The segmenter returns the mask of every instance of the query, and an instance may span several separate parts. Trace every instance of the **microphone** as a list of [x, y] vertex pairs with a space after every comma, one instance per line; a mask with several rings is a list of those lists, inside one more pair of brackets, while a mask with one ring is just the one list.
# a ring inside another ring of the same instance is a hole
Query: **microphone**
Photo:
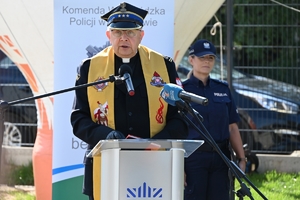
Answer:
[[174, 106], [176, 105], [176, 101], [185, 100], [185, 101], [192, 102], [206, 106], [208, 104], [208, 100], [207, 98], [196, 95], [195, 94], [184, 91], [181, 87], [175, 84], [169, 83], [170, 84], [165, 84], [162, 90], [161, 91], [160, 96], [169, 104]]
[[131, 78], [132, 70], [130, 66], [126, 64], [124, 64], [120, 66], [119, 71], [120, 76], [122, 76], [125, 81], [126, 86], [128, 93], [130, 96], [134, 96], [135, 93]]
[[172, 99], [173, 98], [169, 96], [170, 92], [165, 90], [164, 88], [163, 88], [160, 93], [160, 96], [169, 104], [173, 106], [177, 106], [180, 110], [184, 110], [191, 114], [192, 116], [196, 115], [202, 121], [203, 121], [203, 117], [194, 109], [190, 106], [190, 104], [186, 102], [179, 98], [176, 101]]

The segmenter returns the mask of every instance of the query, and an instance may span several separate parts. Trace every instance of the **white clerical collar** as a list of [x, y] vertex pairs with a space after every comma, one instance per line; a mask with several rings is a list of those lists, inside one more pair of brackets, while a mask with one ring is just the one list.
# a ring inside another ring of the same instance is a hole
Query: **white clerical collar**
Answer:
[[[130, 63], [130, 58], [122, 58], [123, 63]], [[135, 52], [137, 53], [139, 51]], [[135, 56], [134, 55], [134, 57], [135, 57]], [[136, 54], [135, 54], [135, 55], [136, 55]]]
[[130, 58], [122, 58], [123, 63], [130, 63]]

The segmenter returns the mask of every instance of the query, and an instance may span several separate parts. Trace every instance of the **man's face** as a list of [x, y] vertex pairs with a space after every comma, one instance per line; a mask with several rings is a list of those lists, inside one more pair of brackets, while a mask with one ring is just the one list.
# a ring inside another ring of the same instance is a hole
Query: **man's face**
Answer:
[[134, 56], [137, 52], [138, 45], [140, 44], [142, 39], [144, 35], [144, 31], [139, 29], [129, 30], [122, 30], [112, 29], [106, 31], [106, 34], [113, 48], [116, 55], [122, 58], [130, 58]]

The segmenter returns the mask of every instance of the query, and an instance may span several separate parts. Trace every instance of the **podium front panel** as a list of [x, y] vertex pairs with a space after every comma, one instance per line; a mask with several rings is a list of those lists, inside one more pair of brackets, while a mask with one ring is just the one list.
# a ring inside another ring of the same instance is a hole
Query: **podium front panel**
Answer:
[[140, 139], [136, 140], [100, 140], [87, 157], [92, 157], [101, 156], [101, 179], [100, 188], [93, 188], [100, 190], [100, 200], [151, 200], [155, 199], [166, 200], [183, 200], [184, 182], [184, 158], [192, 154], [204, 142], [200, 140], [151, 140]]
[[138, 199], [149, 200], [158, 199], [162, 199], [171, 200], [172, 184], [172, 156], [170, 151], [120, 151], [120, 171], [119, 184], [120, 182], [119, 191], [119, 200]]

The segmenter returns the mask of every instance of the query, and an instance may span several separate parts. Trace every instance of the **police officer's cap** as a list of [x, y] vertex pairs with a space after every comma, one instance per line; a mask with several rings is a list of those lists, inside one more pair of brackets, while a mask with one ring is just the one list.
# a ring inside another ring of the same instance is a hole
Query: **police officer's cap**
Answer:
[[209, 41], [204, 39], [197, 40], [194, 44], [189, 47], [189, 55], [194, 55], [198, 57], [201, 57], [207, 55], [212, 55], [216, 57], [216, 49], [214, 45]]
[[143, 27], [143, 21], [146, 16], [148, 12], [148, 11], [141, 9], [130, 4], [125, 2], [123, 2], [118, 6], [102, 16], [101, 17], [103, 20], [107, 21], [107, 26], [112, 29], [139, 29]]

